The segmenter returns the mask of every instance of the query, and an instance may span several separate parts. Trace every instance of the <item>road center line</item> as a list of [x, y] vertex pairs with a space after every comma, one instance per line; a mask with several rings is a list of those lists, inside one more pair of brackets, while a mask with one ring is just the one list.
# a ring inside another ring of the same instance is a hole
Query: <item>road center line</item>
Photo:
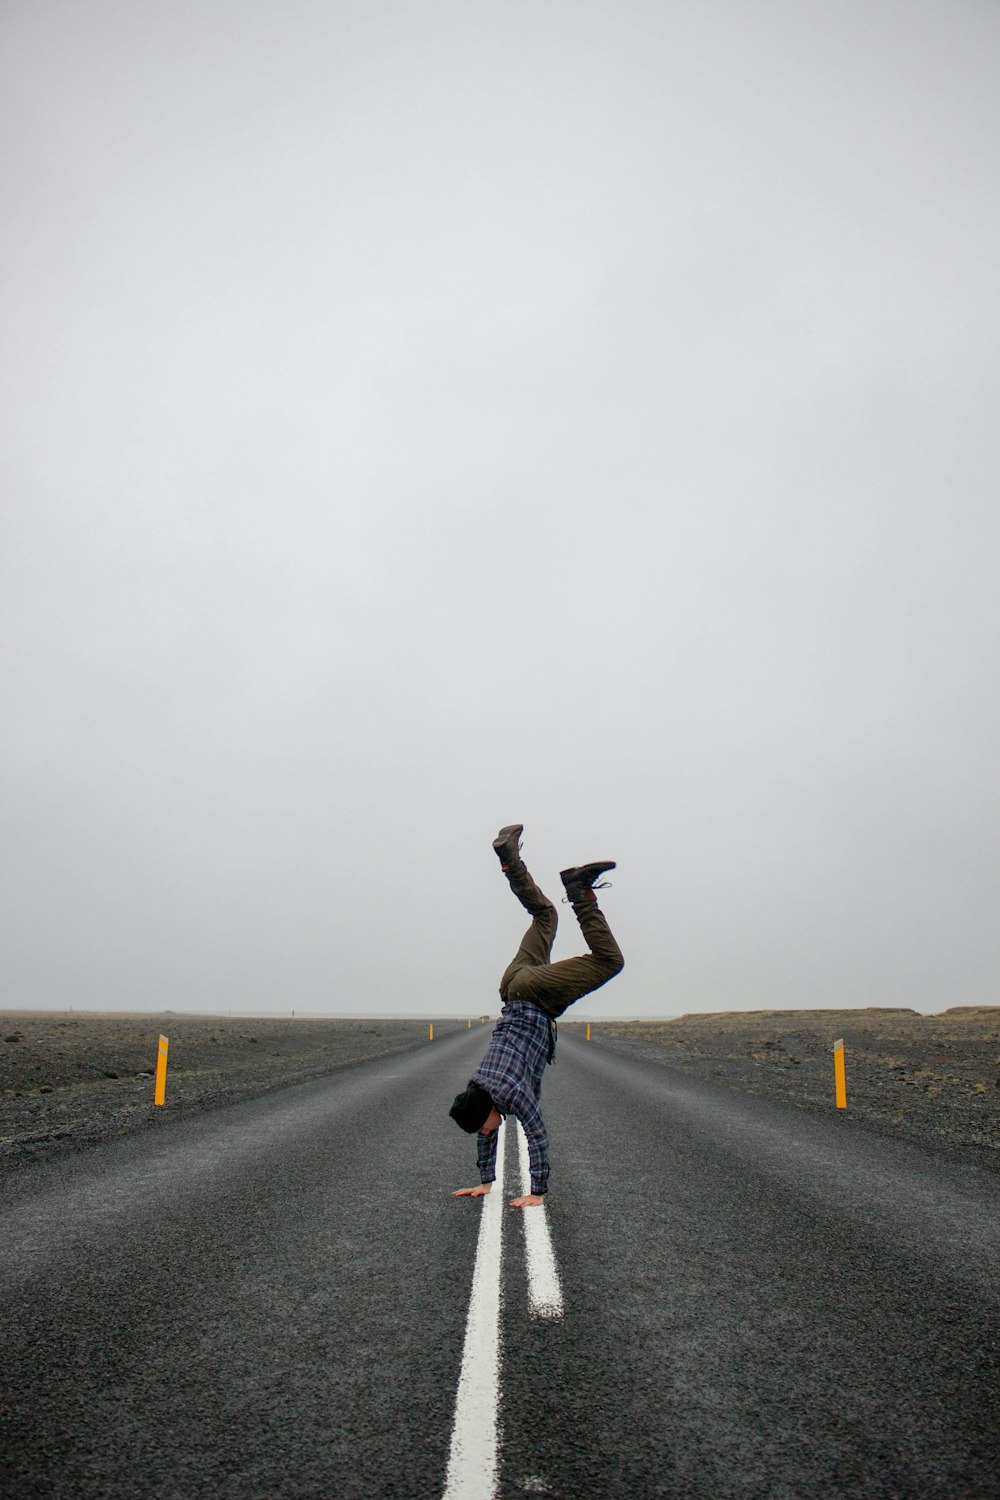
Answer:
[[[557, 1319], [563, 1316], [563, 1294], [544, 1204], [540, 1207], [531, 1207], [521, 1210], [525, 1229], [530, 1310], [532, 1315], [540, 1318]], [[517, 1125], [522, 1196], [531, 1192], [530, 1162], [526, 1135], [518, 1120]]]
[[503, 1210], [505, 1201], [504, 1178], [505, 1138], [509, 1125], [499, 1130], [496, 1160], [496, 1180], [491, 1193], [481, 1200], [481, 1216], [462, 1362], [457, 1393], [454, 1423], [443, 1500], [493, 1500], [496, 1488], [500, 1362], [500, 1290]]

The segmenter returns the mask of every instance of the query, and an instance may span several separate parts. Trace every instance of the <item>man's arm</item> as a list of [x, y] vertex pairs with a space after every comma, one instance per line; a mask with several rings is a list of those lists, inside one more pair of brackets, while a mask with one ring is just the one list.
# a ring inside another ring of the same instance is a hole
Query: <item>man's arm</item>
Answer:
[[496, 1173], [495, 1168], [499, 1130], [492, 1130], [489, 1135], [477, 1134], [477, 1164], [479, 1171], [481, 1183], [490, 1185], [495, 1179]]
[[477, 1163], [481, 1178], [481, 1185], [474, 1188], [454, 1191], [452, 1196], [481, 1196], [489, 1193], [495, 1178], [495, 1167], [498, 1131], [493, 1131], [487, 1136], [477, 1135]]
[[516, 1114], [524, 1130], [527, 1141], [531, 1182], [531, 1193], [511, 1202], [513, 1206], [523, 1207], [532, 1206], [543, 1198], [547, 1191], [549, 1164], [547, 1131], [541, 1114], [536, 1102], [525, 1090], [521, 1090], [511, 1112]]

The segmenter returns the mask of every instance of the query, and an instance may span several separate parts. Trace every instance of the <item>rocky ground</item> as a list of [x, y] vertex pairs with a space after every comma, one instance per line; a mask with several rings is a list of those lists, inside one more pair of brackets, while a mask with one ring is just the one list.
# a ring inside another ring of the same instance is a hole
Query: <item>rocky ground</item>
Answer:
[[[802, 1108], [826, 1113], [835, 1110], [833, 1042], [844, 1039], [848, 1115], [880, 1131], [973, 1151], [977, 1157], [1000, 1171], [1000, 1007], [954, 1007], [931, 1017], [903, 1008], [800, 1011], [762, 1011], [688, 1015], [666, 1022], [592, 1023], [591, 1041], [645, 1057], [738, 1091], [784, 1099]], [[584, 1034], [583, 1023], [572, 1023], [573, 1033]]]
[[[190, 1111], [212, 1108], [316, 1077], [344, 1067], [430, 1043], [427, 1021], [279, 1019], [270, 1020], [148, 1014], [0, 1012], [0, 1178], [44, 1159], [151, 1126]], [[169, 1043], [166, 1100], [162, 1107], [154, 1106], [154, 1078], [160, 1033], [166, 1035]], [[442, 1037], [466, 1025], [460, 1021], [435, 1022], [435, 1036]]]

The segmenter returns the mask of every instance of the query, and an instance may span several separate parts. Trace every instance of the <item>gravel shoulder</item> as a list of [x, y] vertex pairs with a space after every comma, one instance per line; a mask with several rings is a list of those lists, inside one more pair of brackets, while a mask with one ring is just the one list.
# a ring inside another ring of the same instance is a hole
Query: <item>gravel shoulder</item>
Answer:
[[[426, 1020], [258, 1019], [142, 1014], [4, 1012], [0, 1013], [0, 1179], [47, 1160], [196, 1111], [212, 1109], [430, 1043]], [[154, 1105], [154, 1076], [161, 1033], [169, 1042], [166, 1100], [161, 1108]], [[467, 1028], [465, 1021], [439, 1021], [434, 1027], [437, 1039]]]
[[[848, 1117], [877, 1132], [957, 1150], [1000, 1172], [1000, 1007], [953, 1007], [932, 1017], [904, 1008], [740, 1012], [687, 1015], [674, 1020], [591, 1024], [592, 1042], [674, 1068], [735, 1091], [784, 1100], [810, 1112], [835, 1113], [833, 1043], [844, 1040]], [[583, 1023], [562, 1023], [559, 1029], [585, 1036]]]

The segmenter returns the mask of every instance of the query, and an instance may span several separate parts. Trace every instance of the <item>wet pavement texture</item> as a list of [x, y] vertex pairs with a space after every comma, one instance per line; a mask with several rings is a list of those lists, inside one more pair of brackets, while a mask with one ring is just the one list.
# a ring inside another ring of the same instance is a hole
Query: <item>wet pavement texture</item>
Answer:
[[[522, 1217], [504, 1208], [498, 1500], [536, 1494], [579, 1500], [601, 1497], [879, 1497], [1000, 1495], [1000, 1180], [990, 1168], [932, 1143], [890, 1138], [833, 1110], [826, 1116], [715, 1085], [661, 1064], [564, 1034], [542, 1090], [553, 1159], [547, 1215], [566, 1298], [561, 1322], [534, 1320], [528, 1315]], [[0, 1351], [0, 1490], [23, 1497], [381, 1497], [438, 1496], [443, 1489], [481, 1206], [450, 1191], [474, 1183], [475, 1143], [447, 1119], [448, 1104], [479, 1058], [488, 1034], [480, 1027], [433, 1043], [33, 1164], [6, 1179], [0, 1200], [0, 1292], [5, 1310]]]

